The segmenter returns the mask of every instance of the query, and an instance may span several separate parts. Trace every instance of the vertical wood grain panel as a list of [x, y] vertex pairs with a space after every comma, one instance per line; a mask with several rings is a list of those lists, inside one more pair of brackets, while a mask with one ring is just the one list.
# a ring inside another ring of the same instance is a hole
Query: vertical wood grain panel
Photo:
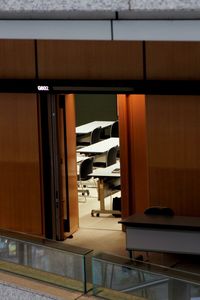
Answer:
[[193, 80], [200, 79], [200, 42], [165, 42], [146, 42], [146, 71], [147, 79], [159, 79], [163, 80], [166, 79], [177, 80]]
[[129, 114], [128, 118], [129, 126], [129, 139], [130, 151], [129, 155], [130, 161], [129, 161], [131, 168], [131, 174], [132, 182], [134, 182], [135, 191], [134, 195], [135, 199], [135, 212], [144, 212], [144, 210], [149, 204], [149, 198], [148, 177], [147, 154], [147, 147], [146, 124], [146, 110], [145, 95], [129, 95], [127, 101], [128, 99], [128, 110]]
[[65, 106], [61, 104], [61, 100], [58, 95], [56, 100], [57, 104], [58, 129], [59, 159], [60, 162], [59, 167], [60, 182], [59, 187], [60, 195], [59, 216], [59, 220], [57, 220], [57, 226], [59, 222], [59, 240], [64, 240], [65, 236], [64, 235], [64, 222], [67, 218], [67, 194], [66, 177], [67, 179], [66, 168], [67, 163], [66, 160], [66, 155], [65, 134]]
[[38, 66], [39, 78], [53, 79], [86, 79], [90, 80], [94, 79], [98, 80], [109, 79], [143, 79], [143, 73], [142, 48], [142, 42], [99, 41], [64, 41], [59, 40], [49, 41], [42, 40], [37, 41], [38, 57]]
[[[67, 202], [66, 193], [67, 189], [66, 184], [66, 167], [67, 163], [66, 160], [65, 137], [65, 117], [64, 119], [65, 110], [63, 113], [63, 109], [59, 108], [58, 118], [59, 138], [59, 144], [60, 168], [61, 186], [60, 195], [61, 193], [62, 209], [62, 217], [65, 219], [67, 219]], [[58, 107], [59, 105], [59, 99], [57, 99], [58, 103]]]
[[11, 79], [28, 79], [35, 78], [35, 55], [34, 40], [0, 40], [0, 78], [6, 79], [10, 78]]
[[145, 95], [118, 95], [118, 109], [119, 117], [120, 139], [120, 150], [121, 172], [122, 205], [122, 215], [125, 216], [132, 214], [134, 212], [143, 212], [149, 203], [148, 184], [147, 150], [146, 131], [146, 120]]
[[67, 152], [67, 166], [68, 188], [68, 204], [70, 223], [70, 231], [69, 233], [65, 233], [66, 236], [71, 234], [77, 230], [79, 225], [78, 210], [78, 201], [77, 180], [77, 176], [76, 153], [76, 144], [75, 121], [75, 101], [73, 93], [65, 96], [66, 118], [66, 130]]
[[37, 103], [36, 95], [20, 94], [0, 94], [0, 171], [0, 227], [6, 229], [42, 236], [43, 234], [43, 221], [42, 200], [40, 186], [40, 172], [38, 130]]
[[151, 205], [169, 206], [173, 209], [177, 215], [200, 216], [200, 203], [199, 199], [200, 193], [200, 96], [147, 96], [147, 120], [149, 152], [149, 163], [150, 201]]
[[117, 106], [118, 114], [119, 126], [120, 148], [120, 157], [121, 179], [121, 187], [122, 209], [122, 217], [126, 217], [129, 216], [130, 208], [129, 182], [129, 152], [128, 147], [129, 149], [128, 132], [127, 112], [127, 108], [126, 95], [117, 95]]

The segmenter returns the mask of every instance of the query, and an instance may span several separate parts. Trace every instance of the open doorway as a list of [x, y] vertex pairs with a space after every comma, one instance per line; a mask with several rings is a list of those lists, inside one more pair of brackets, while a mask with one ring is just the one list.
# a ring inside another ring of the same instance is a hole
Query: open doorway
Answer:
[[[101, 241], [109, 231], [108, 239], [112, 244], [115, 230], [117, 244], [125, 244], [118, 241], [120, 236], [124, 237], [121, 227], [115, 217], [111, 213], [100, 216], [91, 217], [91, 209], [95, 209], [94, 204], [100, 205], [98, 199], [91, 199], [93, 205], [87, 211], [85, 218], [91, 227], [94, 228], [93, 224], [89, 223], [93, 220], [98, 223], [99, 228], [94, 231], [87, 229], [87, 233], [81, 241], [80, 234], [82, 225], [79, 216], [79, 207], [84, 205], [86, 207], [85, 203], [79, 204], [78, 200], [77, 185], [76, 131], [75, 104], [74, 106], [76, 94], [67, 94], [55, 97], [52, 95], [49, 99], [50, 102], [55, 102], [55, 112], [49, 114], [47, 125], [53, 125], [57, 126], [57, 130], [49, 130], [52, 134], [52, 150], [56, 145], [58, 160], [54, 162], [61, 162], [55, 165], [55, 173], [50, 169], [52, 180], [49, 180], [46, 186], [48, 190], [57, 175], [58, 179], [59, 193], [56, 192], [51, 194], [60, 196], [52, 198], [52, 209], [58, 208], [60, 217], [58, 218], [61, 222], [61, 228], [65, 229], [61, 233], [61, 237], [56, 239], [61, 240], [66, 238], [66, 242], [74, 245], [93, 248], [94, 240], [94, 234], [101, 231], [101, 237], [95, 237], [97, 241]], [[117, 94], [114, 100], [114, 111], [116, 114], [113, 118], [113, 123], [119, 117], [120, 155], [120, 174], [122, 201], [121, 213], [124, 218], [135, 211], [143, 211], [148, 199], [146, 195], [147, 190], [144, 184], [147, 182], [144, 178], [147, 173], [146, 162], [146, 143], [145, 108], [145, 99], [144, 95], [129, 95]], [[112, 220], [119, 229], [113, 230], [108, 227], [104, 228], [106, 223], [105, 220]], [[44, 144], [46, 147], [46, 131], [43, 135]], [[46, 149], [45, 148], [43, 158], [48, 158]], [[55, 151], [50, 151], [50, 158], [54, 159], [53, 155]], [[106, 111], [107, 101], [103, 107], [102, 112]], [[109, 196], [109, 204], [111, 209], [112, 201]], [[57, 132], [56, 141], [53, 134]], [[96, 109], [94, 98], [93, 96], [94, 109]], [[74, 242], [77, 236], [80, 241]], [[56, 213], [54, 223], [57, 224]], [[51, 166], [51, 161], [48, 161], [48, 165]], [[64, 163], [65, 169], [63, 174], [63, 165]], [[74, 239], [68, 239], [73, 235]], [[99, 97], [104, 95], [100, 93]], [[40, 102], [44, 104], [45, 100]], [[137, 144], [137, 148], [133, 146]], [[134, 201], [137, 197], [138, 201]], [[54, 128], [51, 126], [48, 129]], [[83, 212], [82, 207], [80, 212]], [[65, 207], [66, 211], [62, 208]], [[45, 206], [45, 212], [47, 211]]]
[[[148, 175], [147, 160], [146, 129], [146, 112], [145, 95], [135, 95], [117, 94], [115, 100], [115, 105], [117, 116], [119, 120], [120, 152], [120, 164], [121, 196], [121, 209], [122, 217], [125, 217], [135, 212], [143, 212], [144, 208], [148, 206]], [[85, 217], [87, 221], [93, 219], [97, 222], [99, 222], [99, 229], [85, 228], [81, 229], [81, 223], [79, 229], [73, 235], [73, 239], [67, 239], [66, 242], [72, 245], [85, 247], [100, 251], [110, 252], [121, 255], [126, 255], [125, 246], [125, 233], [120, 226], [119, 230], [104, 229], [105, 221], [107, 216], [96, 217], [92, 218], [89, 211]], [[115, 222], [116, 218], [109, 218]], [[106, 102], [103, 111], [104, 111], [107, 104]], [[95, 103], [94, 98], [92, 98], [94, 105]], [[99, 97], [103, 95], [100, 94]]]
[[[100, 126], [100, 134], [96, 141], [90, 141], [91, 134], [77, 135], [77, 171], [80, 176], [80, 171], [82, 160], [89, 157], [93, 159], [93, 172], [99, 170], [104, 172], [107, 166], [104, 162], [105, 154], [91, 153], [85, 153], [80, 150], [81, 149], [97, 142], [102, 142], [114, 136], [119, 139], [119, 134], [114, 133], [114, 123], [118, 122], [117, 101], [117, 95], [111, 94], [75, 94], [76, 127], [77, 128], [84, 128], [81, 126], [85, 126], [99, 122]], [[98, 230], [116, 230], [121, 231], [121, 227], [118, 223], [121, 214], [113, 214], [108, 211], [121, 209], [121, 200], [120, 179], [116, 180], [116, 178], [113, 180], [106, 178], [101, 179], [96, 176], [88, 176], [88, 180], [82, 183], [78, 182], [78, 195], [79, 217], [79, 230], [95, 229]], [[118, 147], [115, 155], [117, 159], [107, 164], [115, 166], [116, 162], [120, 167], [120, 152]], [[104, 207], [108, 212], [106, 213], [101, 213], [101, 208], [100, 197], [104, 198]], [[100, 179], [105, 188], [104, 193], [105, 194], [100, 196]], [[114, 182], [118, 182], [118, 186], [111, 186]]]

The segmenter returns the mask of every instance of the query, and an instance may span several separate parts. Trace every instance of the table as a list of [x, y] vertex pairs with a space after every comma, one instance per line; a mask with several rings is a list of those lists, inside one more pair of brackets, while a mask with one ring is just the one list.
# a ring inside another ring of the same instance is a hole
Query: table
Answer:
[[[120, 191], [115, 189], [114, 188], [115, 185], [116, 187], [120, 185], [120, 163], [118, 162], [106, 168], [98, 168], [94, 170], [89, 175], [93, 177], [99, 178], [98, 185], [98, 199], [100, 202], [100, 210], [92, 210], [90, 215], [94, 216], [95, 212], [97, 217], [101, 214], [99, 213], [108, 214], [112, 214], [121, 215], [121, 211], [115, 210], [106, 210], [105, 207], [104, 199], [108, 190], [110, 186], [109, 186], [112, 182], [113, 187], [110, 191], [110, 195], [114, 193]], [[112, 179], [109, 183], [108, 178]]]
[[76, 127], [76, 134], [80, 134], [80, 135], [84, 134], [88, 134], [94, 130], [94, 129], [98, 127], [105, 128], [110, 126], [116, 121], [93, 121], [88, 123], [87, 123], [80, 126]]
[[92, 173], [88, 174], [94, 177], [115, 177], [119, 178], [120, 176], [120, 163], [118, 160], [116, 163], [112, 165], [105, 168], [100, 168], [94, 169]]
[[80, 148], [76, 150], [78, 153], [93, 154], [99, 154], [103, 153], [107, 151], [111, 148], [115, 146], [119, 146], [119, 138], [110, 138], [103, 140], [99, 142], [95, 143], [85, 147]]
[[200, 254], [200, 218], [196, 217], [178, 216], [144, 215], [146, 214], [134, 214], [129, 217], [119, 222], [126, 226], [126, 247], [129, 252], [131, 258], [132, 256], [132, 250], [140, 250], [158, 252], [167, 252], [189, 254]]

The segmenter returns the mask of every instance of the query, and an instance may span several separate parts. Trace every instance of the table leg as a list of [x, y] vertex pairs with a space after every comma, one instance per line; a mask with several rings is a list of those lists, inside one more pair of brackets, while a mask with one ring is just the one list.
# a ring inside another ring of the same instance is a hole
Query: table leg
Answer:
[[100, 178], [98, 182], [99, 186], [98, 187], [99, 196], [100, 206], [100, 210], [103, 211], [105, 210], [104, 195], [104, 179], [102, 178]]
[[121, 212], [119, 211], [110, 209], [108, 210], [105, 209], [105, 192], [106, 184], [108, 184], [104, 182], [104, 178], [99, 178], [98, 183], [98, 199], [100, 202], [100, 209], [98, 210], [93, 210], [92, 209], [91, 214], [93, 217], [96, 212], [96, 215], [98, 218], [101, 213], [108, 214], [119, 214], [120, 216]]

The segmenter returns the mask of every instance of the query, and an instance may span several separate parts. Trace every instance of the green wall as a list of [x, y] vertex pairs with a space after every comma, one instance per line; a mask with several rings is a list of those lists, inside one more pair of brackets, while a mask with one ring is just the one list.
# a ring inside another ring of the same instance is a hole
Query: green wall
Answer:
[[104, 120], [108, 121], [112, 120], [116, 120], [118, 119], [117, 114], [117, 95], [105, 94], [77, 94], [76, 96], [75, 94], [76, 116], [76, 126], [77, 126], [96, 120]]

